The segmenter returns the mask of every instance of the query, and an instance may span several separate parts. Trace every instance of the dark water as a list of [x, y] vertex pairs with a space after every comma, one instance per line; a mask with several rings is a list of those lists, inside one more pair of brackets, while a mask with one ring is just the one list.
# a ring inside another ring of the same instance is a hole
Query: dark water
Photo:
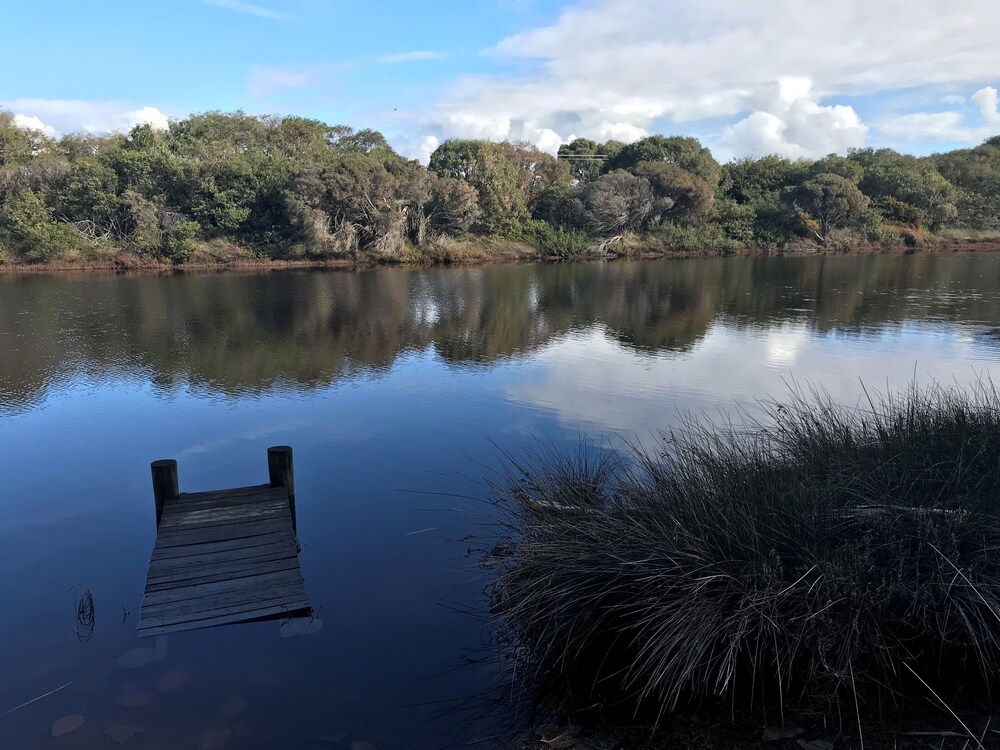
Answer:
[[[454, 668], [480, 656], [483, 625], [455, 610], [481, 607], [484, 582], [455, 540], [474, 528], [474, 517], [441, 509], [478, 506], [453, 496], [473, 493], [473, 462], [495, 463], [493, 440], [516, 452], [538, 434], [570, 443], [580, 436], [645, 438], [687, 410], [714, 412], [787, 390], [787, 381], [824, 386], [839, 401], [855, 403], [861, 386], [896, 387], [914, 379], [965, 383], [1000, 372], [1000, 256], [937, 255], [896, 258], [742, 259], [341, 273], [144, 277], [0, 276], [0, 714], [66, 684], [62, 690], [0, 717], [0, 748], [104, 747], [112, 723], [143, 728], [124, 746], [136, 748], [301, 748], [347, 748], [358, 739], [383, 748], [438, 748], [452, 740], [452, 719], [435, 719], [442, 701], [475, 694], [495, 678], [490, 667]], [[133, 633], [155, 529], [147, 463], [162, 456], [179, 459], [182, 491], [265, 481], [265, 448], [283, 442], [294, 446], [302, 569], [323, 629], [307, 637], [281, 638], [276, 623], [259, 623], [167, 636], [158, 661], [137, 669], [121, 669], [118, 656], [140, 645]], [[85, 587], [93, 592], [97, 625], [89, 641], [75, 636], [75, 598]], [[49, 729], [58, 717], [82, 712], [85, 725], [55, 739]]]

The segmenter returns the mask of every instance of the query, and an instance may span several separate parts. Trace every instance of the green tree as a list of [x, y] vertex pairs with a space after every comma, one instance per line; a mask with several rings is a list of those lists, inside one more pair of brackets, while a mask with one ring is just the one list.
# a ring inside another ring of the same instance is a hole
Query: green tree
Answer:
[[[863, 217], [868, 204], [868, 198], [848, 179], [837, 174], [825, 173], [807, 180], [792, 192], [791, 196], [796, 207], [808, 215], [803, 218], [806, 224], [821, 242], [826, 241], [833, 230], [857, 224]], [[815, 225], [809, 219], [815, 220]]]
[[13, 115], [0, 109], [0, 167], [25, 163], [38, 153], [45, 146], [46, 140], [42, 134], [24, 129], [15, 124]]
[[675, 165], [699, 177], [714, 189], [720, 184], [722, 169], [709, 150], [695, 138], [679, 136], [650, 136], [625, 146], [615, 155], [609, 158], [604, 164], [603, 169], [605, 173], [620, 169], [630, 170], [641, 162], [662, 162]]
[[562, 144], [558, 150], [558, 158], [566, 163], [573, 178], [583, 183], [592, 181], [600, 175], [603, 163], [607, 157], [599, 152], [599, 146], [595, 141], [584, 138], [578, 138], [567, 144]]
[[481, 215], [472, 228], [476, 232], [501, 236], [515, 236], [529, 216], [525, 194], [518, 188], [518, 171], [505, 155], [502, 147], [495, 143], [476, 140], [449, 140], [440, 145], [431, 156], [429, 168], [439, 176], [464, 180], [476, 189]]
[[864, 193], [874, 199], [894, 198], [913, 207], [919, 212], [922, 222], [932, 228], [944, 226], [954, 222], [958, 216], [957, 202], [959, 197], [959, 191], [939, 173], [932, 160], [900, 154], [890, 149], [873, 150], [869, 148], [852, 151], [849, 158], [862, 166], [865, 172], [859, 186]]
[[665, 212], [671, 219], [691, 222], [702, 218], [710, 208], [714, 200], [714, 193], [711, 187], [701, 178], [673, 164], [661, 162], [656, 163], [640, 162], [632, 168], [632, 173], [647, 180], [650, 184], [656, 197], [664, 204], [670, 203]]

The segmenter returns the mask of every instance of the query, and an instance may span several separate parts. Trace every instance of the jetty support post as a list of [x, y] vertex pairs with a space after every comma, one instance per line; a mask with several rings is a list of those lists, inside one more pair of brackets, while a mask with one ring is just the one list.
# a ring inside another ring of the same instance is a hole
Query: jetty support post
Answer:
[[297, 531], [293, 459], [292, 447], [287, 446], [275, 446], [267, 449], [270, 487], [282, 487], [286, 489], [292, 519], [293, 531]]
[[157, 528], [160, 524], [165, 501], [179, 498], [178, 472], [176, 460], [168, 459], [151, 462], [151, 471], [155, 505]]

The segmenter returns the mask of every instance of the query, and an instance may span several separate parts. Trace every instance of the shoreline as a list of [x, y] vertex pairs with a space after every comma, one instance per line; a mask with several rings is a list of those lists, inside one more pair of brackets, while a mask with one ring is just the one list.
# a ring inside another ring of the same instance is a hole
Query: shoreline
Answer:
[[567, 257], [547, 254], [525, 245], [515, 244], [504, 246], [463, 246], [455, 253], [439, 257], [427, 255], [400, 260], [363, 259], [276, 259], [248, 256], [238, 253], [221, 256], [206, 250], [198, 253], [194, 259], [181, 263], [123, 253], [107, 256], [38, 262], [16, 261], [0, 264], [0, 275], [63, 273], [126, 274], [153, 274], [242, 272], [247, 273], [289, 270], [367, 270], [383, 268], [426, 268], [438, 266], [484, 266], [526, 263], [556, 263], [593, 261], [677, 259], [742, 257], [799, 257], [897, 255], [1000, 252], [1000, 237], [983, 238], [934, 238], [915, 248], [902, 243], [884, 244], [863, 244], [847, 248], [827, 249], [814, 245], [794, 245], [778, 248], [747, 246], [728, 253], [693, 250], [634, 249], [628, 252], [581, 254]]

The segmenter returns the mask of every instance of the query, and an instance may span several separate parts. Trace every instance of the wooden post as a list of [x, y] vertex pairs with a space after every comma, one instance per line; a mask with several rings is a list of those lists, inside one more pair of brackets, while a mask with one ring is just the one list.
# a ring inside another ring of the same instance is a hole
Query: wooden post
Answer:
[[287, 493], [293, 526], [293, 531], [297, 531], [295, 500], [294, 473], [292, 448], [288, 446], [276, 446], [268, 448], [268, 463], [270, 487], [284, 487]]
[[179, 491], [177, 462], [173, 459], [153, 461], [151, 465], [151, 469], [156, 515], [156, 523], [158, 528], [162, 515], [165, 501], [179, 498]]

